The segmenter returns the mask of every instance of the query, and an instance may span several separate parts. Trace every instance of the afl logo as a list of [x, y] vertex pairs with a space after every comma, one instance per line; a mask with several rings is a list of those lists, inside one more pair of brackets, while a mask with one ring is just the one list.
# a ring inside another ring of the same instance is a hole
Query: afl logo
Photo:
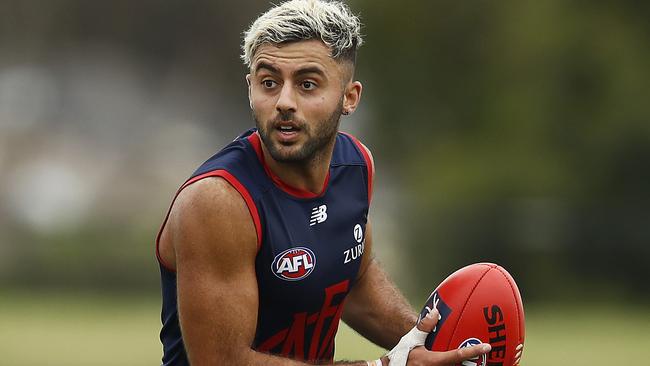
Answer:
[[310, 249], [303, 247], [296, 247], [284, 251], [276, 256], [271, 266], [271, 270], [278, 278], [289, 281], [297, 281], [306, 278], [315, 269], [315, 255]]
[[[460, 364], [463, 366], [486, 366], [486, 356], [484, 353], [483, 355], [464, 361]], [[475, 338], [469, 338], [461, 343], [458, 348], [459, 349], [468, 347], [481, 344], [482, 343], [479, 339]]]

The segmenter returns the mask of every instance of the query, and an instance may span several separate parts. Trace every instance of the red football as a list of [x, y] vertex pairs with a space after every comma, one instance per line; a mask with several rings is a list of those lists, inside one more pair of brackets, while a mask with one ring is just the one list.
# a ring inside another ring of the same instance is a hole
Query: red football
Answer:
[[492, 351], [485, 355], [462, 363], [463, 366], [498, 366], [510, 366], [519, 364], [525, 336], [525, 324], [522, 300], [517, 286], [513, 278], [503, 267], [490, 263], [479, 263], [464, 267], [450, 275], [431, 294], [422, 311], [420, 317], [425, 316], [431, 308], [437, 308], [441, 317], [434, 331], [430, 333], [426, 340], [425, 347], [430, 350], [445, 351], [482, 343], [491, 343]]

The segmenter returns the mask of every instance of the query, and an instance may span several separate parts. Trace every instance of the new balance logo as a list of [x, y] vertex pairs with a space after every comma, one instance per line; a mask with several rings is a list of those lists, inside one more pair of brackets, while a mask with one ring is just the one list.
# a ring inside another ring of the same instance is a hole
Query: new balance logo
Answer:
[[325, 205], [320, 205], [322, 206], [314, 207], [312, 210], [310, 221], [310, 226], [314, 226], [315, 225], [326, 221], [328, 216], [326, 212], [327, 210], [327, 206]]

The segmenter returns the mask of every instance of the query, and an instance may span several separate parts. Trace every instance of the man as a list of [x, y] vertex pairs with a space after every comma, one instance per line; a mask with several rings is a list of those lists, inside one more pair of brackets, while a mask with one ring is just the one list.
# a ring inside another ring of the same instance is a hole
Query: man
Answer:
[[357, 48], [362, 44], [359, 20], [339, 1], [293, 0], [272, 8], [255, 21], [245, 35], [243, 59], [251, 72], [246, 77], [251, 108], [257, 127], [245, 133], [203, 164], [178, 191], [158, 236], [157, 253], [161, 268], [163, 299], [161, 340], [164, 346], [164, 365], [278, 365], [333, 364], [334, 340], [340, 318], [368, 339], [392, 352], [378, 360], [335, 363], [353, 365], [406, 365], [439, 365], [451, 365], [489, 351], [489, 344], [448, 352], [429, 352], [421, 346], [439, 318], [436, 309], [418, 323], [418, 317], [373, 258], [371, 226], [368, 217], [374, 171], [370, 151], [352, 136], [338, 132], [340, 116], [354, 112], [360, 100], [363, 85], [353, 79]]

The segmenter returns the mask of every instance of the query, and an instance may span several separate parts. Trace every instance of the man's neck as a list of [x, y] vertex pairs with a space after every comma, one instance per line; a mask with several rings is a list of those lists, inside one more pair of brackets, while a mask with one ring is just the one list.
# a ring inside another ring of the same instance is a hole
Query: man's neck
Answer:
[[294, 188], [316, 194], [320, 194], [324, 187], [327, 178], [334, 145], [334, 141], [323, 150], [325, 151], [320, 152], [311, 160], [304, 162], [279, 162], [272, 158], [265, 145], [262, 142], [262, 151], [265, 162], [267, 166], [275, 176], [279, 178], [282, 182]]

